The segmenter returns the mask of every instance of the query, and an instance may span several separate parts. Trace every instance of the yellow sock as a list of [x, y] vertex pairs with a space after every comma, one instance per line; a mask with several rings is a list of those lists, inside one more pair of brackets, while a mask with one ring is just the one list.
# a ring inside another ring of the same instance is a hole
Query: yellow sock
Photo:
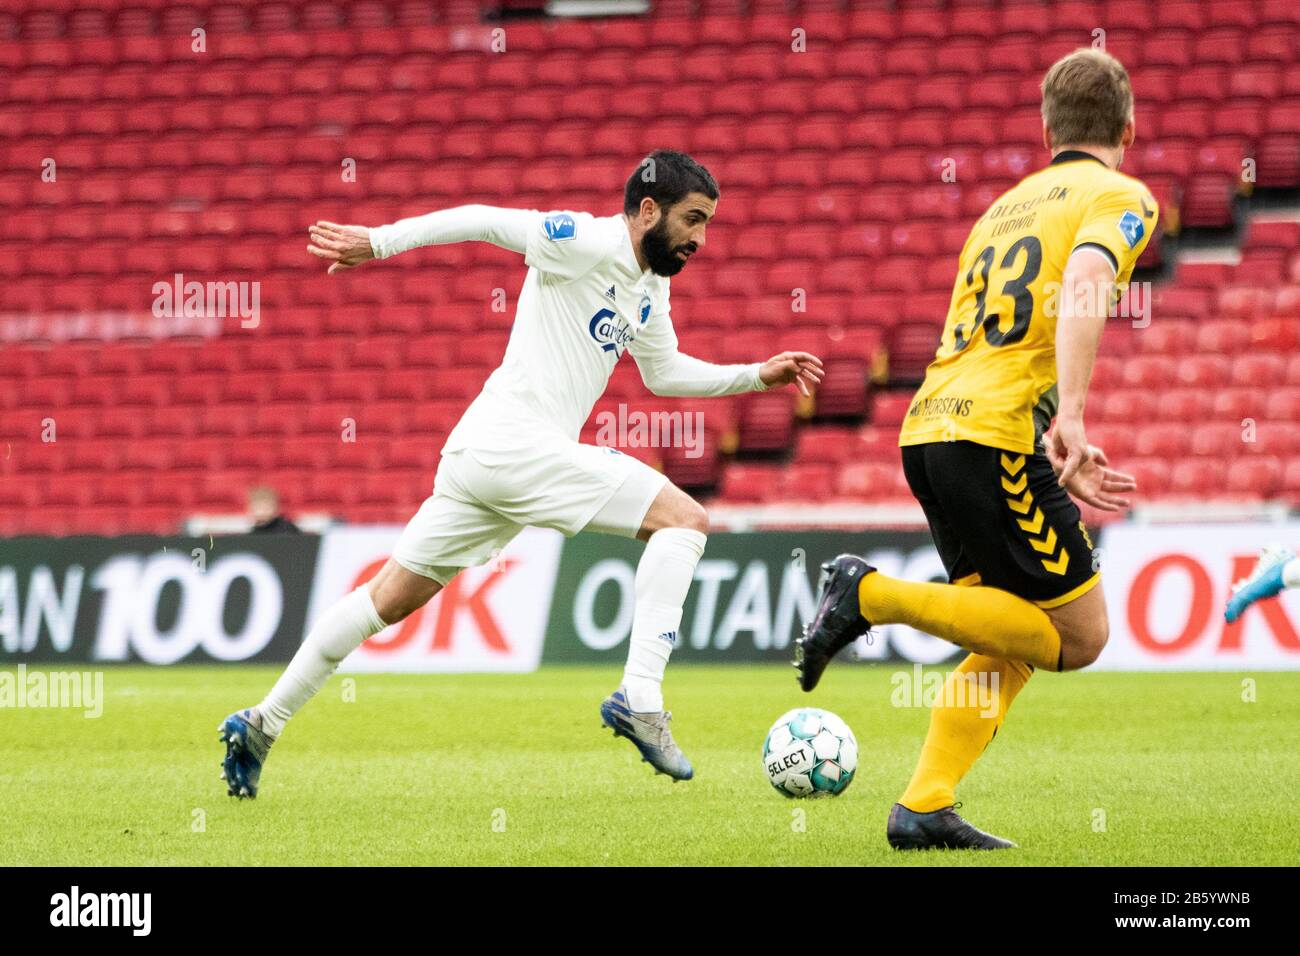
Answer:
[[[946, 678], [943, 697], [932, 707], [929, 729], [914, 774], [899, 802], [915, 812], [929, 812], [954, 804], [956, 786], [991, 741], [1004, 720], [1010, 704], [1032, 674], [1032, 669], [1024, 663], [972, 653]], [[985, 687], [983, 700], [977, 690]], [[996, 686], [996, 696], [990, 693]]]
[[1045, 612], [1030, 602], [1005, 591], [988, 587], [914, 582], [892, 578], [877, 572], [866, 575], [859, 584], [859, 600], [863, 614], [874, 624], [902, 623], [952, 642], [974, 653], [1026, 662], [1044, 670], [1060, 670], [1061, 646], [1059, 634]]

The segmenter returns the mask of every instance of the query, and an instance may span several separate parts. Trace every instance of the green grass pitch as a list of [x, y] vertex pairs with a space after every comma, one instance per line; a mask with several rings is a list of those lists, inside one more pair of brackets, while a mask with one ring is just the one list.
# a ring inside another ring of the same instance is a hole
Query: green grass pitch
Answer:
[[[234, 801], [219, 779], [218, 723], [228, 712], [259, 700], [280, 669], [268, 667], [116, 668], [105, 671], [103, 716], [91, 720], [72, 710], [0, 709], [0, 865], [340, 865], [344, 864], [611, 865], [1063, 865], [1292, 864], [1300, 825], [1286, 809], [1300, 782], [1300, 673], [1037, 674], [1017, 700], [1004, 727], [958, 791], [964, 813], [976, 825], [1020, 842], [1021, 849], [1000, 853], [894, 853], [883, 839], [886, 813], [907, 782], [927, 726], [928, 710], [890, 706], [890, 675], [901, 667], [838, 663], [812, 696], [798, 692], [792, 668], [773, 666], [670, 666], [666, 688], [677, 738], [698, 769], [693, 782], [673, 784], [641, 763], [630, 744], [599, 728], [598, 703], [618, 681], [617, 669], [555, 666], [528, 675], [355, 675], [354, 701], [341, 674], [296, 718], [271, 753], [257, 801]], [[857, 777], [842, 797], [813, 801], [783, 799], [766, 781], [759, 752], [765, 731], [778, 714], [802, 704], [826, 707], [845, 717], [859, 739], [862, 757]], [[1243, 701], [1243, 682], [1250, 679], [1257, 702]]]

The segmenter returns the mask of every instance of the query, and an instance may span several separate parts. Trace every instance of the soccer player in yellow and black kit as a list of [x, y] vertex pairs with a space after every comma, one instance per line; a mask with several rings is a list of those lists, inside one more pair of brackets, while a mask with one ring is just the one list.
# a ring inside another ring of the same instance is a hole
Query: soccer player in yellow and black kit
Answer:
[[[1087, 388], [1103, 325], [1157, 223], [1157, 204], [1143, 184], [1116, 171], [1135, 133], [1131, 85], [1122, 64], [1104, 52], [1085, 48], [1063, 58], [1048, 71], [1042, 85], [1044, 137], [1052, 162], [997, 199], [974, 226], [963, 250], [940, 347], [906, 416], [900, 437], [905, 475], [924, 511], [951, 584], [917, 583], [888, 578], [853, 555], [827, 562], [816, 615], [794, 650], [802, 687], [811, 691], [832, 656], [875, 624], [904, 623], [957, 644], [971, 652], [947, 679], [911, 782], [890, 813], [886, 835], [895, 849], [1014, 847], [1014, 843], [977, 830], [954, 812], [954, 789], [997, 732], [1013, 699], [1036, 669], [1065, 672], [1093, 663], [1107, 640], [1108, 624], [1094, 549], [1072, 496], [1104, 510], [1126, 508], [1134, 480], [1109, 468], [1103, 452], [1087, 443], [1083, 418]], [[997, 714], [974, 699], [957, 683], [993, 690]]]

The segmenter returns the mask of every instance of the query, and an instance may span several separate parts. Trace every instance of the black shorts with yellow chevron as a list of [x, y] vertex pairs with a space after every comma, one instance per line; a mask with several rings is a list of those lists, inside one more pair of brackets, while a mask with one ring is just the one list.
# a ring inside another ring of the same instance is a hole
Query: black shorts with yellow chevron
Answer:
[[902, 447], [904, 472], [911, 489], [926, 514], [937, 549], [952, 583], [977, 583], [1006, 590], [1046, 608], [1062, 605], [1090, 590], [1098, 580], [1097, 556], [1077, 505], [1059, 484], [1046, 456], [1012, 453], [967, 441], [953, 441]]

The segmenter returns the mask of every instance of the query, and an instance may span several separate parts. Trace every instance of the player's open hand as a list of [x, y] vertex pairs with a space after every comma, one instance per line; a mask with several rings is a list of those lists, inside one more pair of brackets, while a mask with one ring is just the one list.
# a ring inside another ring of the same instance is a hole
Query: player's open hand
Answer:
[[[1132, 476], [1109, 468], [1109, 462], [1103, 450], [1095, 446], [1087, 445], [1081, 463], [1064, 486], [1077, 499], [1101, 511], [1116, 512], [1129, 508], [1132, 502], [1123, 496], [1136, 490], [1136, 481]], [[1066, 460], [1050, 440], [1045, 445], [1050, 463], [1059, 476], [1063, 473]]]
[[308, 252], [331, 263], [326, 273], [330, 274], [359, 265], [374, 258], [367, 226], [341, 225], [319, 220], [315, 225], [309, 227], [309, 239]]
[[811, 391], [823, 378], [823, 362], [817, 357], [807, 352], [788, 351], [777, 354], [762, 364], [758, 375], [769, 389], [795, 383], [804, 396], [811, 396]]

